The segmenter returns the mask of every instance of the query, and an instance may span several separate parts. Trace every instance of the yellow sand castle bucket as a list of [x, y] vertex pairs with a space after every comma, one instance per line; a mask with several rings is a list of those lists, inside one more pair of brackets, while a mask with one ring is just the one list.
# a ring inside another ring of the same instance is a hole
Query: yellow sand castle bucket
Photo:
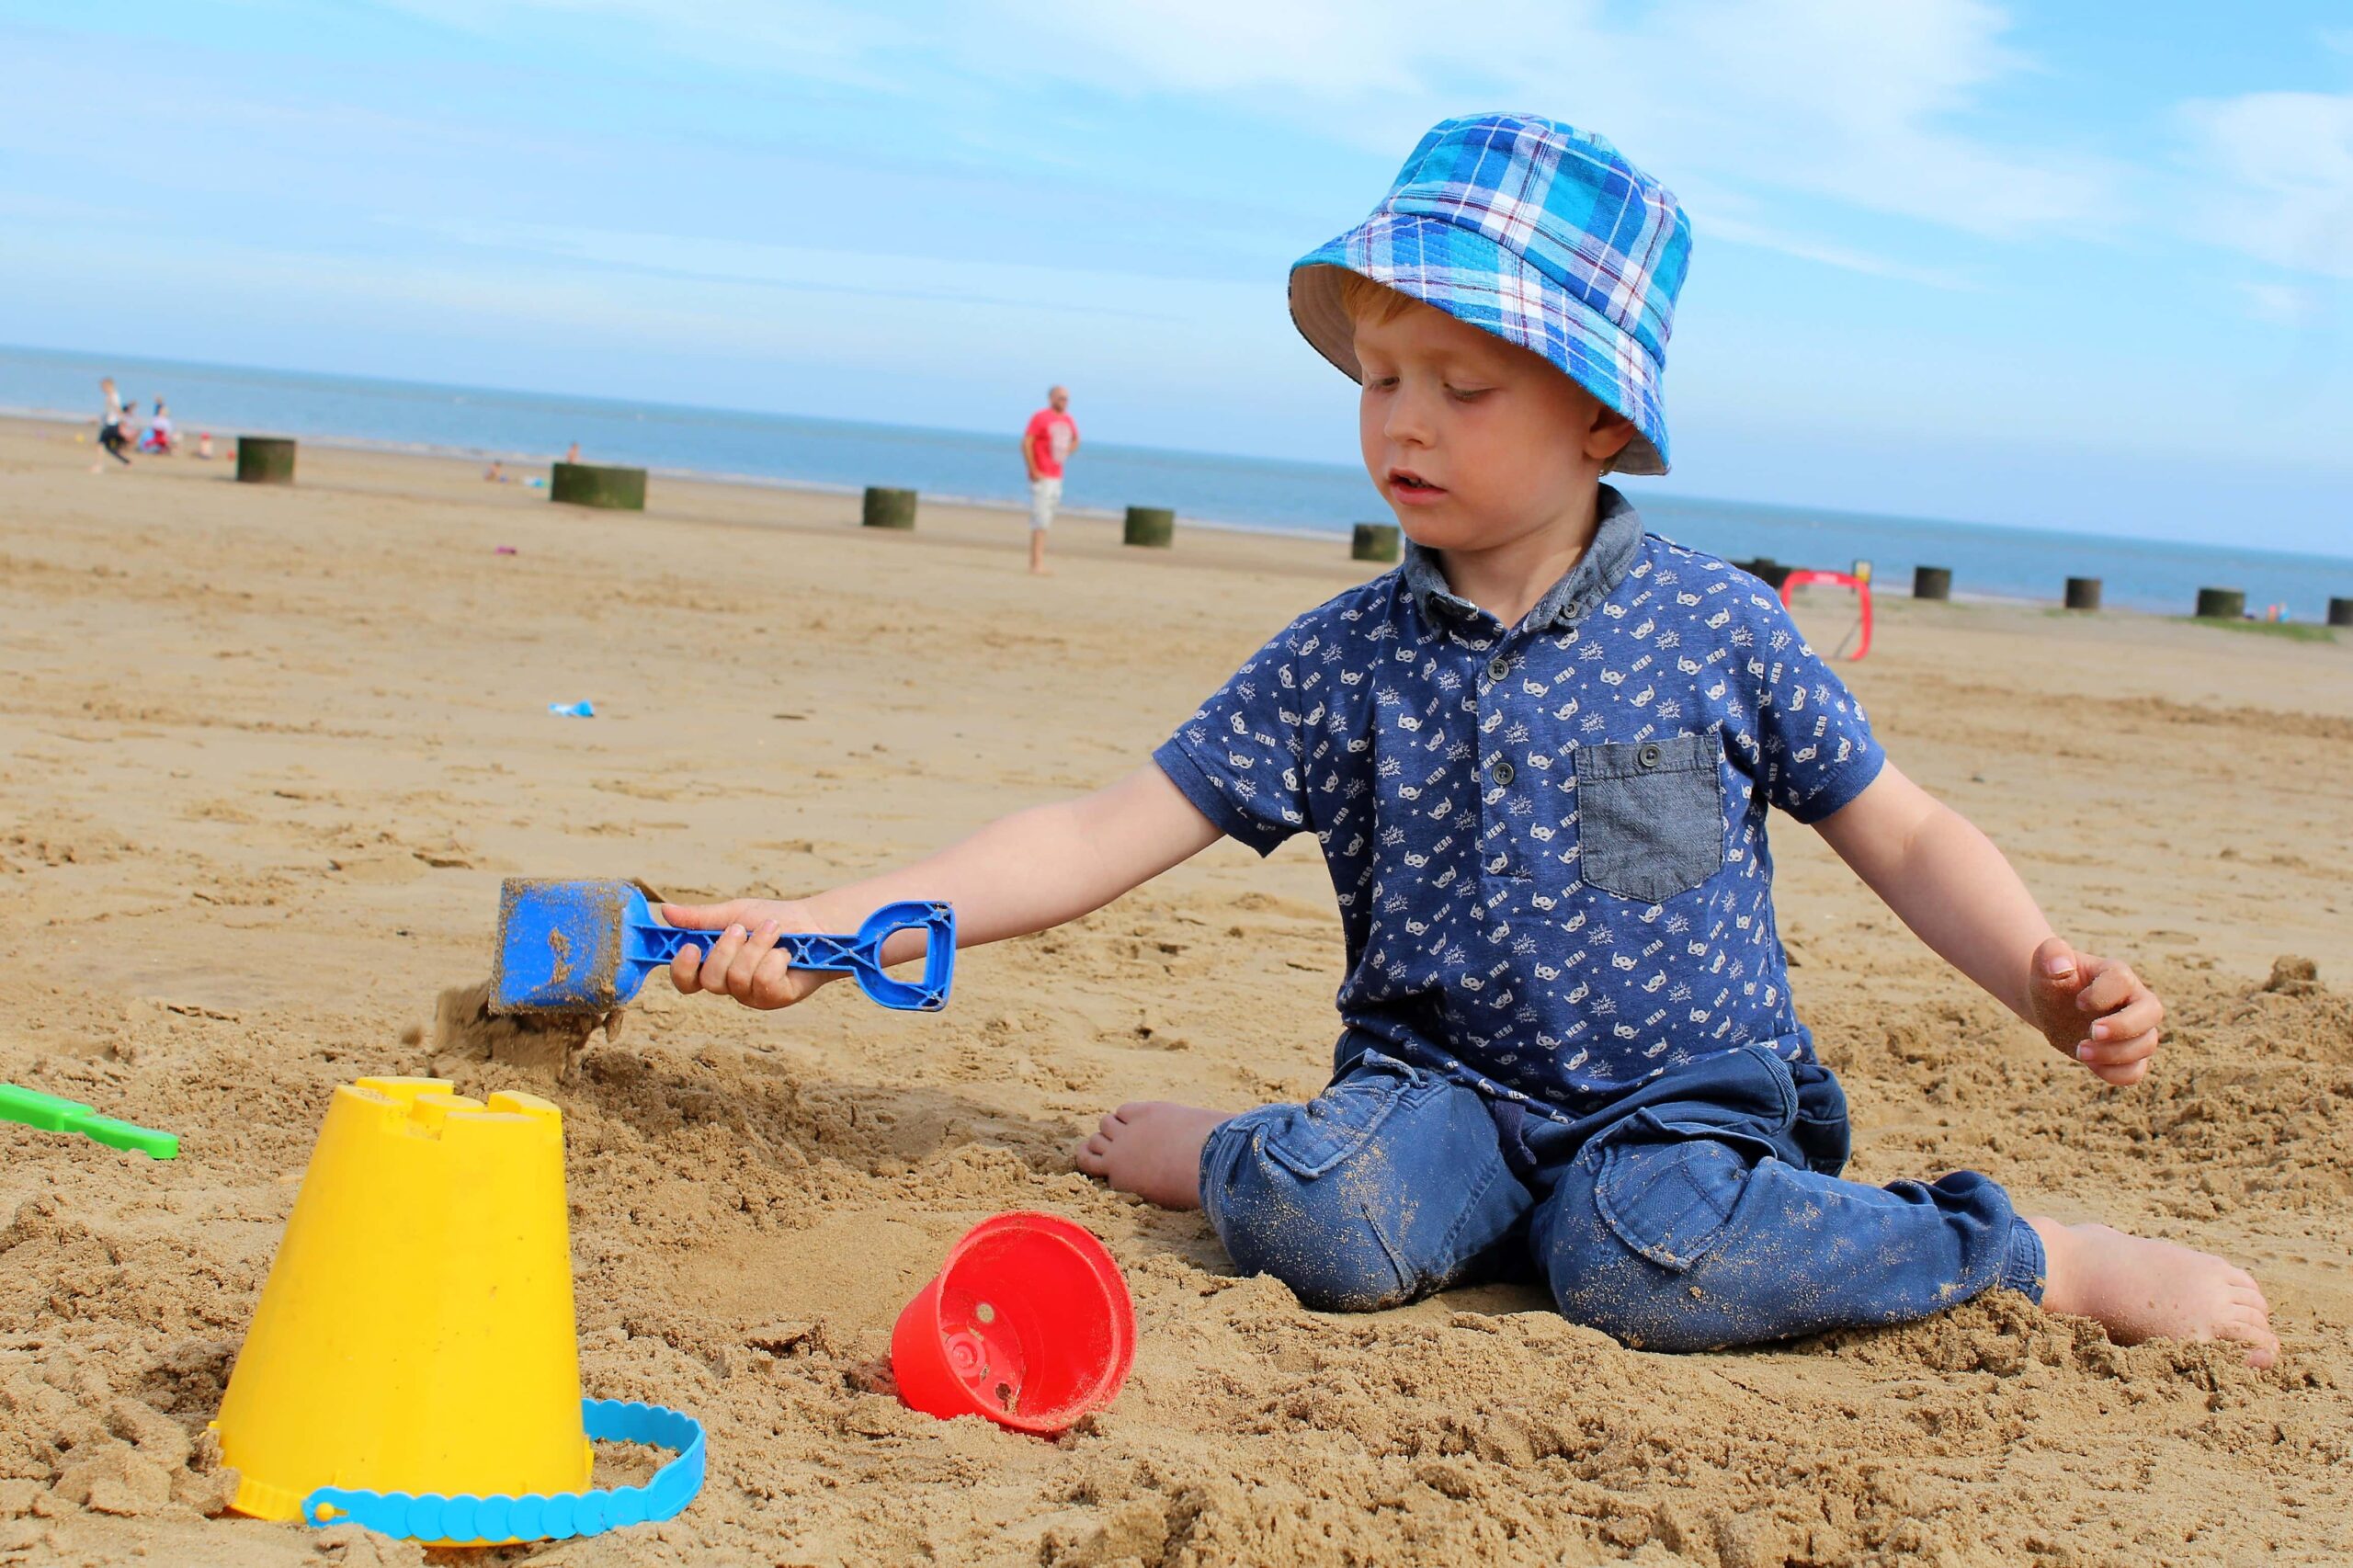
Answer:
[[588, 1483], [593, 1457], [584, 1428], [568, 1239], [561, 1111], [537, 1096], [501, 1092], [476, 1102], [438, 1079], [369, 1078], [337, 1088], [217, 1420], [224, 1461], [243, 1473], [233, 1505], [239, 1512], [276, 1521], [301, 1517], [303, 1499], [322, 1485], [418, 1494], [572, 1493]]
[[[699, 1491], [706, 1464], [701, 1429], [691, 1419], [658, 1406], [581, 1398], [559, 1109], [530, 1094], [494, 1092], [485, 1103], [459, 1096], [445, 1080], [384, 1077], [338, 1086], [217, 1420], [224, 1461], [242, 1472], [233, 1507], [262, 1519], [354, 1520], [386, 1533], [430, 1540], [497, 1541], [583, 1534], [675, 1516]], [[656, 1444], [680, 1452], [642, 1485], [590, 1492], [591, 1437]]]

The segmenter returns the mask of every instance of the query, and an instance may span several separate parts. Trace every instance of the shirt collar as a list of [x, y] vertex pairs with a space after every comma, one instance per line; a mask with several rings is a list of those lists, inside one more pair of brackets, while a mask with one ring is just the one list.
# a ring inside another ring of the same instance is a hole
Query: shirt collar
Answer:
[[[1520, 623], [1529, 629], [1567, 628], [1585, 617], [1614, 590], [1631, 567], [1644, 530], [1638, 510], [1614, 487], [1604, 483], [1598, 487], [1597, 531], [1589, 546], [1572, 569], [1545, 593]], [[1410, 540], [1405, 542], [1402, 572], [1404, 585], [1426, 618], [1437, 625], [1449, 619], [1494, 618], [1449, 588], [1438, 553]]]

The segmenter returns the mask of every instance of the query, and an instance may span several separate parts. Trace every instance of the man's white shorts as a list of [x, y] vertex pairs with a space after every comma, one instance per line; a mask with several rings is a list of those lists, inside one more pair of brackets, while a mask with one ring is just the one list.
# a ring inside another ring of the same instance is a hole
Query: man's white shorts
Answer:
[[1039, 477], [1031, 482], [1031, 527], [1033, 530], [1042, 531], [1050, 528], [1062, 494], [1063, 480], [1058, 477]]

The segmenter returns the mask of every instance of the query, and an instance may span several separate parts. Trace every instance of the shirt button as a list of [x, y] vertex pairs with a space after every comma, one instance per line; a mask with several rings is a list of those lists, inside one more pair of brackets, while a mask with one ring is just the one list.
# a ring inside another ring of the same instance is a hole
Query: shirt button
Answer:
[[1509, 672], [1509, 663], [1504, 656], [1498, 655], [1489, 661], [1487, 671], [1491, 680], [1500, 681], [1506, 678]]
[[1516, 771], [1512, 764], [1507, 760], [1498, 760], [1494, 767], [1493, 773], [1495, 782], [1500, 786], [1509, 786], [1516, 775]]
[[1646, 769], [1656, 767], [1661, 760], [1661, 750], [1655, 744], [1643, 744], [1638, 754], [1639, 766]]

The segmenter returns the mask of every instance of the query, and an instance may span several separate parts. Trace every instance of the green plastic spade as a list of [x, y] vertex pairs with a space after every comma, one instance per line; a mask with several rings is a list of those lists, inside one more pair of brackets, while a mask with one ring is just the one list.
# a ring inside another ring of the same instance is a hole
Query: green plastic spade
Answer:
[[173, 1159], [178, 1152], [177, 1136], [103, 1116], [87, 1105], [13, 1085], [0, 1084], [0, 1120], [17, 1122], [43, 1131], [74, 1133], [115, 1149], [139, 1152], [157, 1160]]

